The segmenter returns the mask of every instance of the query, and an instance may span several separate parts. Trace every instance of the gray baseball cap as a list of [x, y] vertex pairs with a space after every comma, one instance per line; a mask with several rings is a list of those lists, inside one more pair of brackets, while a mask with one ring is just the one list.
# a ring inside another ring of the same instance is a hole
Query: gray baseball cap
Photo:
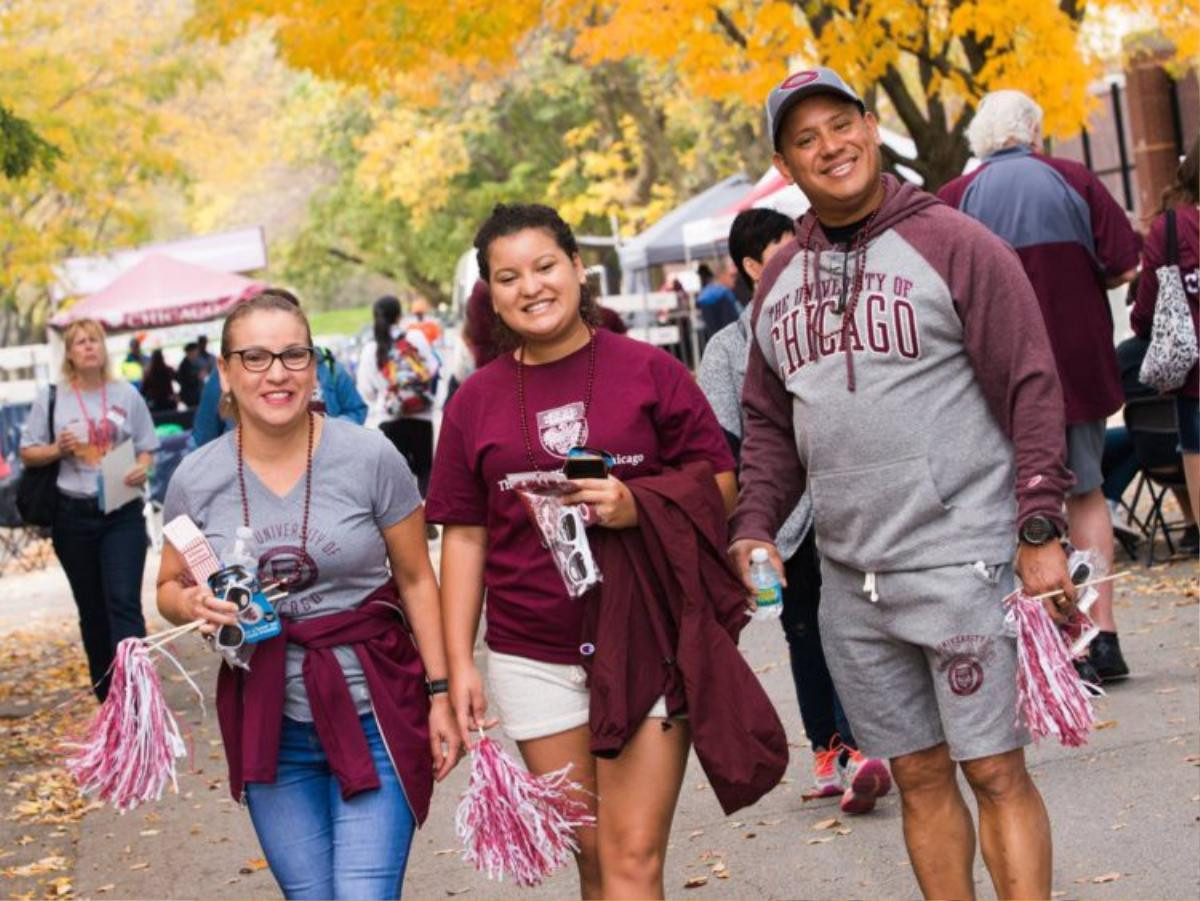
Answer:
[[768, 126], [774, 148], [778, 149], [778, 132], [788, 112], [799, 100], [817, 93], [831, 93], [855, 103], [865, 113], [865, 105], [856, 92], [832, 68], [818, 67], [793, 73], [770, 92], [766, 103]]

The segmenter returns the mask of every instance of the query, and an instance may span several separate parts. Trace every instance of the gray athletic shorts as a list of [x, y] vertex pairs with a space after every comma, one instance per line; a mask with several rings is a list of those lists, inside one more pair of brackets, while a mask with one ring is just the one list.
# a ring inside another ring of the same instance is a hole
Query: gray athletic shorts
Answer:
[[1103, 483], [1102, 462], [1106, 431], [1106, 422], [1104, 419], [1067, 426], [1067, 467], [1075, 477], [1075, 485], [1068, 491], [1071, 496], [1083, 495], [1100, 487]]
[[1030, 743], [1029, 733], [1017, 722], [1017, 669], [1015, 640], [1004, 632], [1002, 599], [1014, 589], [1012, 565], [990, 566], [984, 570], [968, 565], [875, 575], [876, 602], [864, 588], [864, 574], [823, 557], [819, 624], [825, 657], [840, 700], [861, 750], [870, 757], [892, 758], [947, 743], [953, 760], [969, 760], [1003, 753]]

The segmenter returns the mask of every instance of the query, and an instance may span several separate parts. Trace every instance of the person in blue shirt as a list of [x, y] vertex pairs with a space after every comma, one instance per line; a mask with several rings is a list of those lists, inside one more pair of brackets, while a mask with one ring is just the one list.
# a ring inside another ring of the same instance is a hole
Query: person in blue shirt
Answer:
[[[336, 361], [329, 349], [318, 348], [318, 387], [313, 398], [312, 409], [333, 418], [343, 419], [362, 425], [366, 419], [368, 407], [356, 388], [354, 379], [343, 365]], [[192, 449], [200, 447], [224, 433], [232, 424], [222, 418], [219, 411], [221, 392], [220, 379], [214, 369], [205, 382], [199, 405], [195, 413], [190, 442]], [[265, 291], [281, 296], [300, 306], [294, 295], [282, 289], [272, 288]]]
[[741, 308], [732, 289], [732, 285], [737, 276], [736, 269], [729, 265], [719, 278], [715, 278], [711, 269], [705, 264], [701, 264], [698, 269], [702, 287], [696, 302], [703, 318], [705, 343], [719, 331], [737, 320], [741, 312]]

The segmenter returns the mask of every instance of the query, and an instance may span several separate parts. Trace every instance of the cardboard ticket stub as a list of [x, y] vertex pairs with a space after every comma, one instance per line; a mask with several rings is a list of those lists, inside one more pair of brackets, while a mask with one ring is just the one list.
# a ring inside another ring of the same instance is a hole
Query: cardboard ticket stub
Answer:
[[185, 515], [180, 515], [162, 527], [164, 536], [184, 559], [190, 573], [197, 584], [205, 585], [210, 577], [222, 568], [220, 560], [203, 534], [191, 519]]

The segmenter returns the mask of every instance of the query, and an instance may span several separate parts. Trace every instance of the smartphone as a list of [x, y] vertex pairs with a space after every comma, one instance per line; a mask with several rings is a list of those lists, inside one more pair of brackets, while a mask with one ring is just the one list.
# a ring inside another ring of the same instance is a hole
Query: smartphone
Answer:
[[564, 473], [569, 480], [583, 479], [605, 479], [608, 475], [608, 465], [604, 458], [599, 456], [581, 455], [567, 458], [564, 468]]

